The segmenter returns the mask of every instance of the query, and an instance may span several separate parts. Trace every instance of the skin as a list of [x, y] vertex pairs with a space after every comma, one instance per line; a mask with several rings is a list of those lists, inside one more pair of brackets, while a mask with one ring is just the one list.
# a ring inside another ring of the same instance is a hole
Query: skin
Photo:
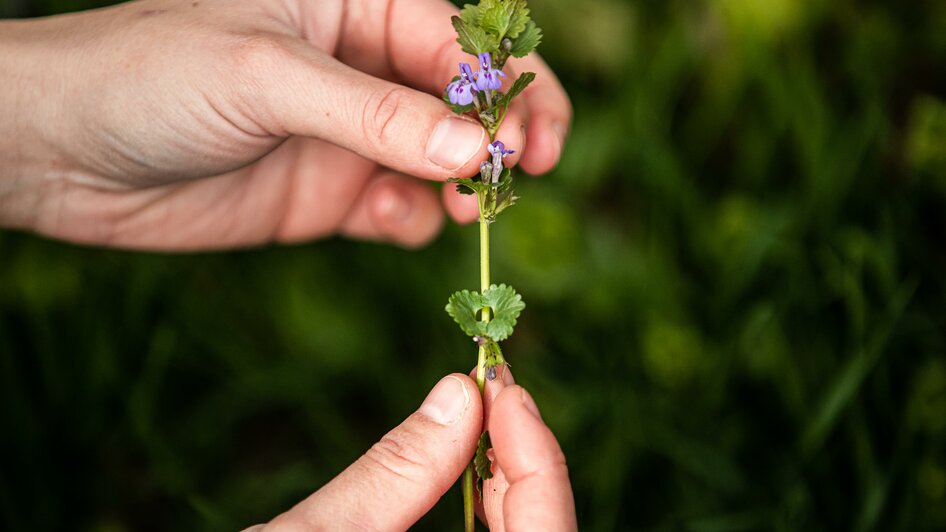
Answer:
[[[457, 9], [443, 0], [144, 0], [98, 10], [25, 21], [0, 21], [0, 139], [0, 227], [19, 228], [78, 243], [153, 250], [201, 250], [307, 240], [337, 234], [416, 248], [437, 235], [446, 213], [463, 223], [477, 218], [475, 200], [443, 186], [441, 196], [426, 181], [473, 176], [488, 155], [486, 131], [470, 120], [444, 131], [440, 124], [458, 124], [439, 96], [461, 61], [476, 63], [460, 51], [448, 19]], [[509, 374], [488, 384], [484, 400], [468, 375], [447, 376], [430, 395], [456, 407], [450, 415], [429, 401], [325, 487], [258, 530], [397, 530], [412, 525], [454, 484], [469, 460], [484, 424], [491, 430], [495, 450], [494, 479], [488, 481], [479, 514], [493, 530], [575, 530], [574, 504], [562, 453], [527, 392], [514, 384]], [[554, 75], [536, 54], [506, 64], [507, 84], [522, 71], [537, 72], [537, 79], [515, 102], [497, 136], [517, 153], [505, 161], [536, 175], [557, 165], [572, 115], [568, 99]]]
[[[439, 146], [465, 146], [464, 153], [451, 153], [445, 166], [430, 159], [438, 123], [452, 115], [439, 96], [461, 61], [476, 63], [474, 57], [461, 53], [448, 19], [457, 9], [442, 0], [189, 0], [143, 0], [104, 9], [33, 20], [0, 22], [0, 70], [6, 74], [0, 93], [0, 138], [11, 139], [0, 154], [0, 224], [75, 242], [130, 248], [189, 250], [301, 241], [336, 234], [415, 247], [431, 240], [442, 226], [444, 210], [461, 223], [476, 219], [475, 201], [446, 186], [440, 196], [424, 181], [475, 175], [489, 139], [477, 124], [467, 122], [466, 135], [441, 136]], [[506, 161], [537, 175], [556, 165], [572, 113], [566, 96], [552, 72], [536, 54], [507, 63], [507, 85], [520, 71], [536, 71], [537, 79], [511, 108], [498, 137], [517, 153]]]
[[268, 524], [251, 527], [247, 532], [273, 532], [315, 530], [405, 530], [426, 513], [448, 489], [454, 486], [473, 452], [483, 426], [485, 411], [493, 445], [493, 478], [484, 483], [484, 503], [477, 506], [477, 513], [492, 532], [541, 530], [553, 532], [577, 530], [573, 497], [563, 454], [552, 433], [542, 420], [534, 401], [525, 389], [514, 384], [508, 369], [506, 375], [489, 383], [482, 403], [473, 378], [455, 373], [442, 379], [435, 389], [445, 387], [461, 410], [444, 423], [427, 414], [424, 406], [387, 434], [363, 456], [328, 484]]

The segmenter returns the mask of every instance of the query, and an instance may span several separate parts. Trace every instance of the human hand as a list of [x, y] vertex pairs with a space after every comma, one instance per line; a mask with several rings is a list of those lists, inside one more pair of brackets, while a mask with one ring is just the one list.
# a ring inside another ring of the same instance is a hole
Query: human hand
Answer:
[[[325, 486], [268, 524], [250, 528], [247, 532], [302, 530], [405, 530], [431, 509], [440, 497], [452, 487], [469, 462], [482, 429], [484, 407], [474, 381], [467, 376], [453, 373], [437, 384], [419, 409], [400, 425], [387, 434], [364, 455]], [[534, 402], [525, 390], [497, 379], [488, 385], [486, 404], [490, 414], [489, 426], [495, 454], [494, 478], [486, 483], [484, 490], [486, 510], [478, 512], [493, 531], [539, 530], [550, 531], [577, 529], [571, 489], [563, 455], [553, 435], [541, 420]]]
[[[359, 238], [389, 240], [408, 247], [424, 244], [439, 231], [444, 213], [433, 189], [409, 176], [435, 180], [476, 174], [489, 140], [479, 123], [454, 117], [439, 97], [463, 56], [448, 18], [457, 10], [444, 0], [341, 0], [318, 2], [271, 0], [140, 0], [104, 9], [43, 19], [0, 22], [0, 71], [7, 73], [0, 95], [0, 136], [14, 141], [0, 153], [0, 225], [23, 228], [74, 241], [125, 247], [160, 249], [215, 248], [301, 240], [338, 233]], [[498, 136], [519, 153], [523, 170], [543, 174], [556, 164], [570, 120], [570, 105], [554, 74], [535, 54], [508, 62], [509, 74], [530, 69], [539, 75], [509, 113]], [[472, 221], [477, 215], [475, 201], [443, 186], [442, 204], [457, 221]]]

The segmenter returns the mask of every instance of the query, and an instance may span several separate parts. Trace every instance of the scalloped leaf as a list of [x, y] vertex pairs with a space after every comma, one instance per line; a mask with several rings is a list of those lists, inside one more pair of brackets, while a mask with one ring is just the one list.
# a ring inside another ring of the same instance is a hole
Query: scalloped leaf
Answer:
[[[445, 310], [468, 336], [483, 336], [497, 342], [505, 339], [511, 336], [519, 316], [525, 305], [520, 295], [511, 287], [504, 284], [498, 285], [492, 284], [483, 294], [466, 290], [459, 291], [450, 296]], [[487, 324], [478, 318], [478, 314], [485, 307], [489, 307], [491, 311], [491, 319]]]
[[504, 284], [498, 285], [493, 284], [482, 295], [483, 306], [489, 306], [492, 311], [491, 319], [486, 326], [486, 336], [498, 342], [507, 338], [512, 334], [518, 318], [525, 305], [520, 295], [511, 287]]
[[451, 295], [445, 308], [446, 311], [468, 336], [487, 336], [486, 331], [486, 323], [477, 319], [477, 314], [485, 305], [482, 295], [477, 292], [472, 292], [468, 290], [462, 290]]
[[452, 16], [451, 21], [458, 35], [457, 41], [461, 46], [463, 51], [472, 55], [477, 55], [482, 52], [494, 51], [498, 48], [500, 39], [496, 36], [488, 33], [479, 26], [470, 24], [466, 22], [458, 16]]
[[541, 30], [536, 26], [534, 22], [530, 20], [526, 25], [524, 29], [513, 41], [512, 47], [510, 50], [510, 54], [515, 57], [521, 58], [527, 55], [535, 49], [540, 43], [543, 36]]

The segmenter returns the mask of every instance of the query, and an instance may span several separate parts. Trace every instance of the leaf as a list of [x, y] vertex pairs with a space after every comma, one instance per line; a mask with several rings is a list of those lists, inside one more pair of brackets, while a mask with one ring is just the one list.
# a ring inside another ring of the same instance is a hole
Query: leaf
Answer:
[[514, 195], [510, 193], [510, 194], [500, 197], [497, 203], [496, 208], [494, 212], [494, 216], [499, 214], [507, 208], [515, 205], [519, 197]]
[[497, 49], [499, 44], [499, 38], [489, 34], [479, 26], [469, 24], [457, 16], [452, 16], [451, 21], [458, 35], [457, 41], [461, 46], [464, 52], [474, 55], [484, 52], [491, 51]]
[[523, 72], [516, 80], [502, 98], [500, 105], [504, 106], [508, 106], [512, 99], [521, 93], [535, 78], [535, 73], [531, 72]]
[[497, 36], [500, 40], [505, 37], [515, 38], [525, 29], [529, 21], [529, 10], [526, 6], [525, 0], [493, 0], [481, 2], [476, 12], [476, 17], [471, 19], [486, 31]]
[[530, 15], [530, 11], [527, 6], [526, 0], [507, 0], [505, 3], [510, 14], [510, 20], [507, 31], [505, 36], [514, 39], [522, 33], [526, 28], [529, 22], [531, 22]]
[[504, 3], [497, 3], [490, 6], [486, 9], [481, 8], [481, 14], [480, 25], [484, 30], [497, 36], [501, 39], [506, 35], [511, 21], [511, 16]]
[[476, 5], [466, 4], [461, 11], [460, 18], [467, 24], [473, 26], [479, 26], [482, 14], [480, 6]]
[[542, 31], [536, 26], [534, 22], [530, 20], [522, 32], [513, 41], [512, 47], [510, 50], [510, 54], [515, 57], [524, 57], [538, 46], [542, 38]]
[[485, 306], [482, 296], [477, 292], [471, 292], [467, 290], [463, 290], [455, 293], [450, 297], [446, 306], [445, 310], [468, 336], [486, 336], [486, 324], [478, 320], [476, 316], [479, 311]]
[[521, 297], [513, 288], [504, 284], [498, 285], [493, 284], [482, 295], [483, 305], [491, 308], [492, 319], [486, 326], [486, 336], [498, 342], [508, 338], [512, 333], [518, 318], [525, 305]]
[[477, 490], [482, 498], [482, 482], [493, 477], [491, 470], [491, 462], [487, 455], [487, 451], [492, 448], [488, 430], [484, 431], [479, 438], [473, 461], [474, 466], [477, 476]]
[[457, 183], [457, 191], [463, 194], [475, 194], [485, 192], [488, 185], [481, 181], [470, 178], [448, 178], [446, 181], [450, 183]]
[[[449, 299], [445, 310], [468, 336], [482, 336], [487, 337], [494, 341], [502, 341], [511, 335], [516, 324], [518, 316], [525, 307], [521, 297], [513, 288], [504, 284], [498, 285], [493, 284], [482, 294], [465, 290], [454, 293]], [[477, 318], [477, 314], [485, 307], [490, 307], [492, 320], [485, 324]]]

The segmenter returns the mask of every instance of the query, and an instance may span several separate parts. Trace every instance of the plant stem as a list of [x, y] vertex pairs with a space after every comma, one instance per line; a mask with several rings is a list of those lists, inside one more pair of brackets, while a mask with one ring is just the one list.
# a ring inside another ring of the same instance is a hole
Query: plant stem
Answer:
[[[480, 262], [481, 284], [481, 293], [484, 293], [490, 287], [490, 263], [489, 222], [482, 214], [480, 220]], [[476, 382], [481, 393], [483, 392], [485, 384], [485, 373], [486, 351], [482, 345], [479, 349], [476, 376]], [[482, 308], [482, 322], [489, 322], [490, 318], [490, 311], [489, 307]]]
[[[496, 197], [494, 192], [491, 191], [477, 197], [480, 209], [480, 259], [481, 293], [485, 293], [490, 285], [490, 254], [489, 221], [485, 214], [495, 208]], [[471, 461], [464, 472], [462, 489], [463, 491], [465, 532], [474, 532], [475, 526], [475, 520], [473, 494], [473, 465]], [[478, 352], [478, 358], [476, 370], [476, 382], [481, 395], [483, 394], [485, 386], [485, 374], [486, 350], [484, 346], [480, 346]], [[482, 310], [482, 320], [485, 324], [490, 321], [490, 308], [485, 306]], [[495, 141], [495, 133], [490, 130], [490, 141]]]
[[462, 486], [464, 505], [464, 520], [466, 532], [474, 532], [475, 528], [475, 519], [473, 494], [473, 466], [472, 461], [467, 467], [464, 473]]
[[[480, 258], [481, 292], [485, 292], [489, 288], [490, 282], [489, 253], [489, 222], [481, 213], [480, 222]], [[474, 532], [473, 489], [473, 467], [472, 463], [467, 466], [463, 479], [463, 487], [465, 532]], [[478, 358], [476, 370], [476, 382], [481, 395], [485, 387], [485, 374], [486, 352], [485, 347], [481, 346], [478, 351]], [[482, 320], [487, 323], [490, 318], [490, 310], [487, 306], [482, 309]]]

